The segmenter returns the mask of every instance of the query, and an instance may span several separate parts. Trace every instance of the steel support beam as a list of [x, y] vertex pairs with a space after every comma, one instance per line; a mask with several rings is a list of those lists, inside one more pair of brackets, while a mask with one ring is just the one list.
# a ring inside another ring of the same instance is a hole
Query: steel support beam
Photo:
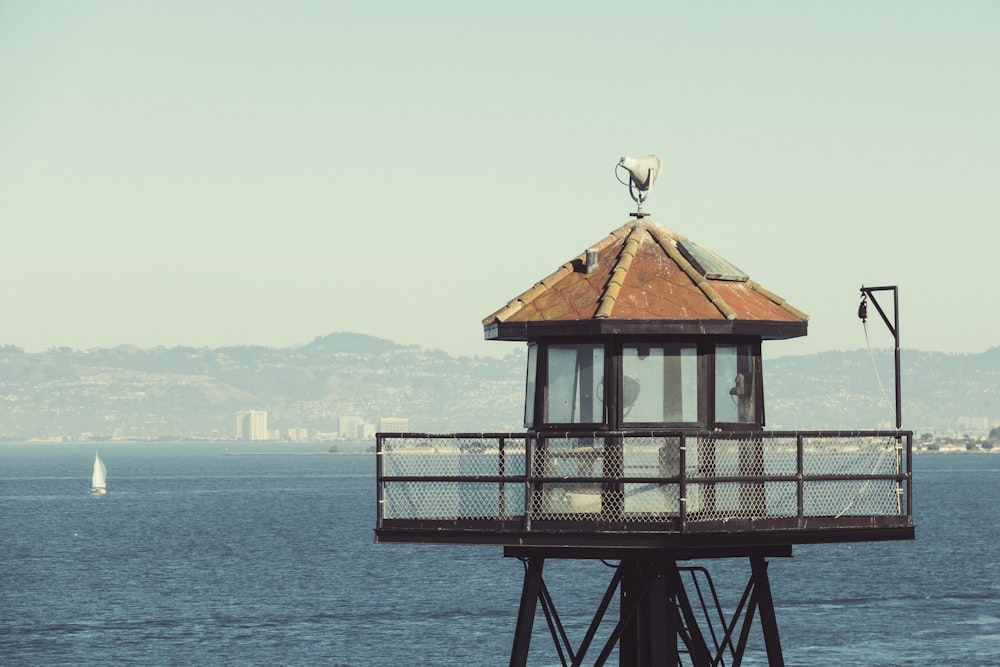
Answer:
[[542, 574], [544, 563], [544, 558], [530, 558], [525, 561], [525, 571], [514, 639], [510, 662], [510, 667], [526, 667], [535, 614], [543, 583]]
[[[606, 642], [592, 664], [598, 667], [606, 665], [617, 647], [620, 667], [652, 667], [669, 666], [714, 667], [721, 664], [741, 665], [756, 614], [759, 620], [769, 666], [784, 667], [781, 644], [767, 570], [768, 563], [764, 554], [750, 554], [751, 572], [745, 590], [730, 620], [727, 624], [706, 569], [681, 567], [671, 558], [625, 558], [620, 561], [581, 644], [574, 650], [542, 575], [545, 558], [541, 555], [522, 559], [526, 568], [510, 663], [511, 667], [526, 667], [536, 609], [541, 606], [561, 664], [577, 667], [583, 664], [617, 590], [619, 599], [618, 619]], [[689, 596], [681, 571], [691, 574], [701, 571], [712, 591], [713, 604], [707, 603], [695, 582], [696, 606]], [[711, 618], [723, 622], [720, 629]]]
[[761, 626], [770, 667], [784, 667], [784, 662], [771, 590], [767, 571], [768, 567], [767, 561], [761, 557], [755, 556], [750, 558], [753, 580], [754, 578], [757, 604], [759, 610]]

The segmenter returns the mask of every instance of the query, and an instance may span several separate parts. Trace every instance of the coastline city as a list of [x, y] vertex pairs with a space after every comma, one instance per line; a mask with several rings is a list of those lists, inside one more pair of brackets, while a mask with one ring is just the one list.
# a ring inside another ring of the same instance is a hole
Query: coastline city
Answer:
[[[182, 442], [269, 441], [326, 449], [349, 442], [372, 444], [376, 432], [521, 432], [523, 411], [525, 351], [517, 345], [502, 357], [463, 357], [360, 334], [342, 332], [322, 336], [303, 346], [280, 349], [258, 347], [141, 349], [129, 346], [83, 351], [62, 348], [31, 354], [13, 346], [0, 346], [0, 442]], [[1000, 347], [976, 354], [955, 354], [902, 350], [903, 413], [918, 452], [998, 452]], [[890, 428], [893, 420], [873, 376], [868, 351], [859, 350], [765, 359], [768, 398], [767, 430]], [[884, 349], [874, 355], [881, 364], [892, 357]], [[892, 378], [892, 369], [880, 369], [882, 378]]]

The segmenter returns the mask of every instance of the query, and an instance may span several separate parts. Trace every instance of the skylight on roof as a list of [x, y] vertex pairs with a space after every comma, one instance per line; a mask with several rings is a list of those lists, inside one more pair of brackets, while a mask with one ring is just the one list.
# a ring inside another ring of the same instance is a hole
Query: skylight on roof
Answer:
[[741, 270], [714, 252], [691, 241], [686, 240], [677, 242], [681, 253], [701, 275], [708, 279], [745, 282], [750, 277]]

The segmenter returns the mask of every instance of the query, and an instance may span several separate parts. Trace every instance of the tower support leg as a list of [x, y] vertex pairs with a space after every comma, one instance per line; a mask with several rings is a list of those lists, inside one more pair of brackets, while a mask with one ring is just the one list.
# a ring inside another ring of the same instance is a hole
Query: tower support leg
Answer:
[[767, 561], [761, 556], [752, 556], [751, 561], [752, 575], [754, 579], [761, 626], [770, 667], [784, 667], [783, 657], [771, 590], [767, 571], [768, 565]]
[[510, 667], [526, 667], [534, 619], [538, 601], [542, 586], [542, 572], [544, 564], [544, 558], [536, 557], [526, 559], [524, 578], [510, 663]]
[[[678, 617], [669, 604], [668, 582], [669, 580], [662, 563], [650, 563], [648, 595], [645, 600], [645, 608], [643, 628], [643, 636], [639, 637], [644, 654], [644, 665], [652, 666], [677, 664], [677, 643], [676, 638]], [[621, 665], [628, 664], [620, 660]]]
[[646, 667], [653, 665], [676, 664], [676, 641], [672, 641], [675, 637], [676, 616], [669, 604], [668, 579], [660, 564], [654, 561], [625, 560], [620, 563], [619, 568], [623, 575], [621, 580], [618, 630], [619, 665]]

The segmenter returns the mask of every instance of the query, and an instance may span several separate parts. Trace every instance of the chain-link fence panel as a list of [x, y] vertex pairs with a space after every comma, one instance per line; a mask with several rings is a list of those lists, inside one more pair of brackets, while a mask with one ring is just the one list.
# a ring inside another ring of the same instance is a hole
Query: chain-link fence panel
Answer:
[[[596, 436], [590, 437], [565, 437], [549, 436], [535, 439], [531, 457], [533, 478], [542, 478], [546, 480], [532, 484], [532, 519], [547, 520], [569, 520], [586, 515], [590, 516], [606, 511], [608, 502], [613, 502], [612, 498], [602, 493], [603, 483], [595, 478], [604, 479], [621, 469], [621, 447], [608, 446], [604, 438]], [[596, 480], [592, 481], [571, 481], [579, 478]]]
[[524, 514], [525, 440], [495, 436], [419, 436], [385, 439], [380, 450], [382, 483], [381, 512], [383, 518], [459, 520], [464, 519], [503, 519]]
[[803, 514], [807, 516], [868, 516], [901, 514], [902, 488], [896, 480], [873, 479], [874, 476], [897, 476], [901, 469], [902, 444], [898, 436], [836, 436], [803, 438], [803, 472], [805, 476], [824, 476], [857, 477], [857, 479], [840, 479], [805, 481], [803, 491]]

